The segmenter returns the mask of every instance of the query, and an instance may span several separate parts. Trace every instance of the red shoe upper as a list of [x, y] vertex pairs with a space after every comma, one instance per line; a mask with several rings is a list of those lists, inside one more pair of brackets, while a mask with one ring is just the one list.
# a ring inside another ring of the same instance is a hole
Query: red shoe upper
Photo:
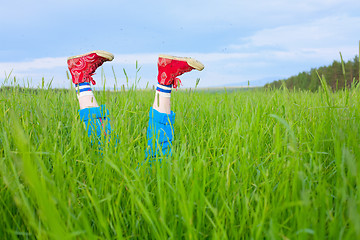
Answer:
[[74, 84], [76, 84], [86, 82], [91, 82], [94, 86], [96, 83], [92, 77], [95, 73], [94, 73], [98, 67], [102, 65], [105, 61], [109, 61], [108, 59], [97, 55], [96, 53], [91, 53], [77, 58], [74, 58], [70, 59], [66, 62], [68, 63], [68, 67], [72, 76], [72, 80]]
[[186, 72], [189, 72], [194, 69], [193, 67], [189, 66], [186, 60], [179, 60], [162, 57], [159, 57], [158, 62], [158, 80], [159, 84], [164, 85], [168, 85], [173, 84], [173, 88], [177, 88], [178, 84], [178, 80], [181, 85], [181, 81], [177, 77], [181, 75]]

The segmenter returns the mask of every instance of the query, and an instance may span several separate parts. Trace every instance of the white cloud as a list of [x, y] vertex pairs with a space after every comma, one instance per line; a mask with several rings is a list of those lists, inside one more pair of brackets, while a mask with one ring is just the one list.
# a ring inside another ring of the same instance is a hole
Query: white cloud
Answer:
[[19, 72], [23, 72], [41, 69], [51, 69], [59, 67], [65, 67], [66, 65], [66, 58], [64, 57], [58, 57], [54, 58], [48, 57], [49, 58], [44, 58], [34, 59], [29, 61], [15, 62], [0, 62], [0, 72], [4, 72], [4, 71], [8, 72], [12, 70], [18, 71]]
[[[251, 68], [251, 63], [247, 63], [247, 59], [256, 57], [256, 54], [238, 53], [169, 53], [178, 56], [187, 56], [197, 59], [205, 64], [205, 69], [203, 72], [193, 71], [193, 73], [182, 76], [184, 87], [193, 87], [196, 78], [202, 78], [200, 86], [216, 86], [222, 83], [237, 82], [241, 82], [253, 79], [248, 77], [242, 80], [239, 72], [244, 71], [247, 66]], [[57, 57], [55, 58], [41, 58], [28, 61], [18, 62], [4, 62], [0, 63], [0, 72], [9, 74], [12, 70], [12, 75], [27, 82], [28, 79], [32, 79], [32, 86], [38, 86], [43, 76], [47, 80], [54, 78], [53, 87], [69, 87], [65, 72], [67, 70], [66, 57]], [[141, 78], [141, 86], [144, 87], [148, 81], [151, 85], [156, 80], [157, 70], [157, 62], [158, 54], [152, 53], [145, 53], [143, 54], [114, 54], [115, 58], [113, 62], [104, 64], [104, 72], [107, 76], [107, 83], [109, 87], [113, 87], [114, 81], [111, 66], [114, 67], [117, 77], [124, 83], [124, 78], [120, 69], [125, 68], [131, 80], [135, 79], [135, 61], [142, 67], [139, 74]], [[94, 77], [97, 82], [101, 82], [101, 75], [99, 69]], [[261, 66], [258, 62], [256, 66]], [[3, 77], [0, 74], [0, 79]]]
[[241, 44], [232, 44], [227, 47], [231, 50], [240, 52], [239, 51], [253, 52], [268, 58], [288, 60], [296, 60], [297, 58], [331, 60], [341, 51], [344, 56], [353, 57], [357, 52], [359, 39], [354, 37], [360, 30], [360, 17], [336, 16], [318, 19], [318, 20], [302, 24], [288, 25], [281, 26], [274, 28], [260, 30], [254, 34], [245, 38], [240, 39]]
[[[257, 47], [258, 46], [273, 46], [291, 49], [315, 46], [320, 47], [333, 46], [340, 42], [344, 42], [344, 40], [350, 36], [354, 36], [353, 32], [360, 32], [360, 17], [335, 16], [337, 17], [327, 17], [309, 23], [277, 27], [272, 29], [264, 29], [251, 36], [244, 39], [248, 41], [250, 45]], [[350, 39], [345, 41], [348, 42], [352, 40]]]
[[[54, 58], [48, 57], [46, 58], [40, 58], [27, 61], [17, 62], [0, 62], [0, 72], [8, 71], [14, 70], [18, 72], [24, 72], [28, 71], [30, 74], [32, 70], [49, 70], [60, 67], [66, 69], [67, 69], [66, 61], [67, 57], [56, 57]], [[247, 59], [247, 58], [259, 55], [255, 53], [250, 54], [246, 53], [180, 53], [164, 53], [166, 54], [178, 56], [191, 57], [198, 59], [202, 61], [211, 62], [216, 62], [226, 60], [232, 60]], [[111, 64], [135, 65], [136, 61], [138, 61], [139, 65], [148, 65], [150, 64], [155, 66], [157, 63], [157, 59], [159, 54], [153, 53], [138, 53], [134, 54], [114, 54], [115, 57]]]

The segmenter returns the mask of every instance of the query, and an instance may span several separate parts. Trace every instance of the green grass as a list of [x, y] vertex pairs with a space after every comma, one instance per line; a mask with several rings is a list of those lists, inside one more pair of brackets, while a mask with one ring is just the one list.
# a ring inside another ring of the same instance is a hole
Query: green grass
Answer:
[[98, 103], [106, 103], [110, 111], [113, 130], [119, 137], [122, 144], [106, 146], [102, 155], [98, 154], [87, 138], [77, 112], [78, 104], [73, 90], [24, 90], [17, 87], [0, 89], [0, 239], [234, 239], [360, 239], [360, 178], [359, 172], [360, 140], [360, 96], [358, 87], [334, 93], [327, 91], [326, 84], [323, 89], [313, 93], [282, 90], [266, 91], [262, 90], [212, 93], [188, 91], [176, 91], [172, 97], [173, 109], [176, 113], [173, 155], [167, 162], [149, 168], [144, 164], [140, 168], [137, 163], [143, 163], [145, 155], [148, 114], [154, 95], [153, 91], [140, 91], [96, 92]]

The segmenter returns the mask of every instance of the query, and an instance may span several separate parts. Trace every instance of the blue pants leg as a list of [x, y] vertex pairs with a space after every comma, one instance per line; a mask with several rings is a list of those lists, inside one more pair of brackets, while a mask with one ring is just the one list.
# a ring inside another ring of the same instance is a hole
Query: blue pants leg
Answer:
[[109, 111], [107, 110], [105, 105], [101, 105], [100, 107], [86, 108], [79, 111], [80, 118], [83, 122], [87, 131], [88, 136], [90, 137], [91, 141], [92, 144], [96, 143], [100, 146], [102, 145], [101, 142], [101, 136], [104, 135], [109, 135], [110, 137], [111, 131], [110, 118], [108, 117], [109, 113]]
[[170, 114], [161, 113], [151, 107], [149, 113], [149, 125], [147, 131], [147, 141], [148, 147], [146, 151], [146, 158], [148, 159], [163, 156], [171, 156], [172, 152], [171, 150], [174, 132], [173, 127], [175, 120], [175, 114], [172, 110]]
[[[175, 114], [172, 110], [170, 114], [161, 113], [151, 107], [149, 113], [149, 125], [147, 131], [147, 141], [148, 147], [146, 151], [146, 158], [149, 159], [164, 156], [171, 156], [172, 152], [171, 150], [174, 132], [173, 125], [175, 121]], [[101, 139], [102, 135], [107, 135], [111, 136], [111, 128], [109, 114], [109, 112], [104, 104], [99, 107], [89, 108], [79, 110], [80, 119], [83, 121], [86, 128], [92, 144], [97, 143], [101, 150], [102, 143]]]

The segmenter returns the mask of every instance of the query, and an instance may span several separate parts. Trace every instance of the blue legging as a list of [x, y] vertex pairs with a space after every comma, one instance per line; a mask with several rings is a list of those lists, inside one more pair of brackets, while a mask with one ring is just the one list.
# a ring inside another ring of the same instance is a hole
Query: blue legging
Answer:
[[[168, 156], [172, 155], [171, 146], [173, 139], [173, 125], [175, 121], [175, 114], [172, 110], [170, 114], [161, 113], [151, 107], [149, 113], [149, 120], [147, 132], [147, 141], [146, 158], [150, 159], [158, 157]], [[105, 105], [101, 105], [100, 107], [88, 108], [80, 110], [79, 111], [80, 118], [84, 123], [86, 127], [88, 136], [91, 138], [91, 142], [99, 144], [101, 149], [101, 139], [102, 135], [107, 135], [111, 136], [111, 127], [110, 123], [109, 112]], [[110, 137], [111, 141], [116, 141]]]

